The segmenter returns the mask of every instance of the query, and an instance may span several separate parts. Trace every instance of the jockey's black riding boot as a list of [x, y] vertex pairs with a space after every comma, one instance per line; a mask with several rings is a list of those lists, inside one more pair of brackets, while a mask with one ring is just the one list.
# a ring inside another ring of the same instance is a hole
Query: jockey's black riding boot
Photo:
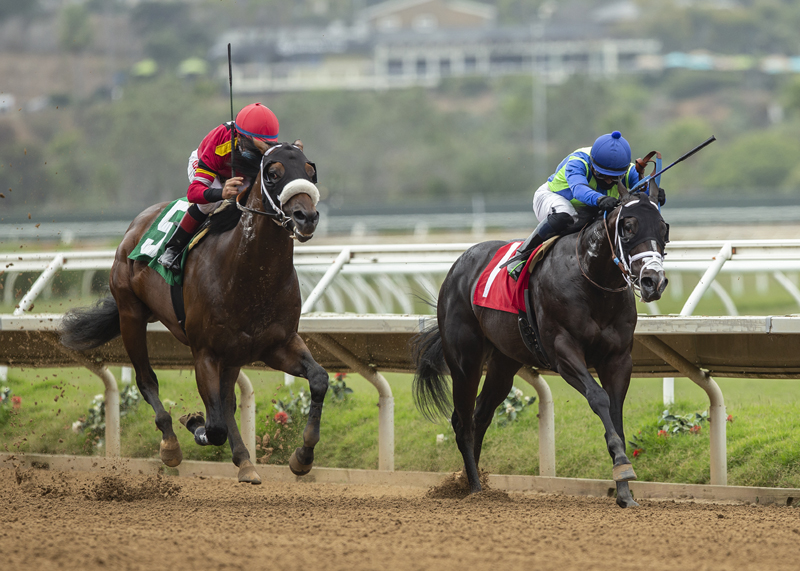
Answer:
[[545, 238], [539, 233], [539, 227], [537, 227], [518, 249], [514, 256], [508, 261], [508, 271], [510, 276], [516, 281], [524, 267], [529, 255], [540, 245], [544, 242]]
[[573, 221], [573, 217], [567, 213], [552, 213], [544, 220], [539, 224], [533, 232], [518, 249], [514, 256], [507, 263], [508, 271], [513, 280], [517, 280], [524, 267], [527, 260], [531, 253], [545, 241], [561, 232]]
[[159, 257], [158, 262], [165, 267], [174, 273], [180, 273], [181, 269], [181, 264], [182, 254], [185, 248], [188, 244], [193, 234], [188, 232], [180, 226], [178, 226], [166, 245], [166, 249], [163, 254]]

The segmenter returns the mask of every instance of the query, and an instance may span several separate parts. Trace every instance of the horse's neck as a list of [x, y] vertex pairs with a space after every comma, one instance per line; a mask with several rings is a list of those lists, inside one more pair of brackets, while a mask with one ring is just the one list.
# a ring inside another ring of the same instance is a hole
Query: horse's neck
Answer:
[[235, 255], [241, 263], [236, 264], [237, 270], [248, 272], [254, 267], [260, 269], [269, 270], [269, 274], [276, 275], [280, 268], [292, 269], [293, 243], [287, 231], [268, 217], [248, 212], [244, 212], [239, 222], [232, 232], [229, 246], [231, 255]]
[[586, 275], [598, 284], [608, 288], [616, 288], [624, 285], [624, 277], [614, 261], [615, 255], [611, 245], [615, 235], [613, 221], [609, 219], [607, 224], [610, 235], [610, 241], [605, 228], [603, 219], [589, 225], [578, 239], [579, 241], [578, 248], [579, 262]]

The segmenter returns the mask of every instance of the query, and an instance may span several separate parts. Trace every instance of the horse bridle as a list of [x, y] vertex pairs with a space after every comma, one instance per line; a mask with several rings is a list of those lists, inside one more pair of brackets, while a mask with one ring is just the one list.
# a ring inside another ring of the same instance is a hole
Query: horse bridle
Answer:
[[[617, 246], [612, 242], [607, 222], [607, 211], [603, 216], [603, 224], [608, 242], [611, 249], [613, 262], [618, 267], [622, 274], [626, 284], [618, 288], [608, 288], [597, 283], [589, 277], [582, 267], [579, 252], [579, 247], [585, 226], [581, 230], [576, 245], [576, 259], [582, 275], [592, 284], [602, 290], [614, 293], [623, 291], [630, 287], [635, 292], [639, 292], [639, 284], [645, 270], [649, 268], [663, 269], [663, 256], [660, 252], [653, 250], [638, 253], [632, 256], [628, 254], [625, 261], [625, 252], [619, 227], [622, 217], [622, 208], [641, 203], [637, 201], [621, 205], [615, 224], [615, 235]], [[631, 270], [633, 263], [641, 259], [645, 259], [638, 276], [633, 276]], [[617, 248], [619, 249], [621, 255], [617, 255]], [[654, 208], [658, 207], [648, 201]]]
[[[283, 210], [276, 204], [267, 190], [264, 180], [264, 165], [266, 157], [274, 150], [284, 145], [279, 144], [271, 147], [266, 151], [262, 157], [260, 168], [260, 175], [262, 200], [262, 204], [266, 210], [263, 211], [254, 209], [241, 204], [240, 199], [245, 193], [238, 194], [235, 199], [235, 204], [239, 210], [267, 217], [290, 233], [292, 239], [298, 239], [294, 222], [291, 217], [287, 216]], [[274, 212], [266, 211], [267, 207], [267, 201]]]

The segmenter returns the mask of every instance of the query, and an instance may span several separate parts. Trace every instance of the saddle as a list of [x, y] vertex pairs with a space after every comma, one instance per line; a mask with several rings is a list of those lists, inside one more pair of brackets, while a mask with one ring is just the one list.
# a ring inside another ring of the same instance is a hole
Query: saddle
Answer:
[[541, 343], [531, 293], [528, 289], [529, 276], [559, 238], [557, 235], [544, 242], [529, 257], [519, 279], [514, 280], [502, 266], [511, 258], [522, 243], [518, 241], [511, 242], [499, 248], [488, 265], [480, 275], [473, 293], [473, 305], [490, 308], [516, 315], [521, 336], [526, 346], [537, 358], [543, 368], [550, 368], [550, 361]]
[[[518, 311], [518, 326], [523, 342], [531, 353], [535, 355], [543, 369], [552, 370], [552, 364], [541, 341], [541, 334], [538, 327], [531, 291], [526, 287], [523, 294], [524, 308]], [[545, 256], [550, 247], [561, 237], [556, 236], [547, 240], [535, 250], [530, 257], [522, 274], [532, 274], [534, 268]], [[528, 279], [520, 281], [527, 285]]]
[[[190, 204], [185, 197], [172, 202], [155, 218], [134, 249], [129, 255], [129, 259], [143, 262], [163, 277], [170, 287], [170, 293], [174, 309], [182, 328], [185, 320], [184, 302], [182, 289], [183, 279], [183, 271], [189, 251], [197, 245], [207, 234], [212, 216], [230, 207], [232, 203], [225, 200], [204, 222], [183, 253], [181, 261], [181, 272], [177, 274], [163, 267], [157, 260], [165, 249], [168, 241]], [[166, 225], [168, 230], [162, 230]]]
[[[181, 267], [181, 278], [188, 254], [208, 233], [213, 215], [223, 211], [232, 206], [233, 201], [229, 200], [224, 200], [221, 205], [210, 214], [202, 224], [190, 241], [183, 256]], [[183, 282], [182, 278], [179, 283], [170, 284], [170, 294], [173, 307], [182, 330], [185, 332], [185, 306], [183, 292]]]

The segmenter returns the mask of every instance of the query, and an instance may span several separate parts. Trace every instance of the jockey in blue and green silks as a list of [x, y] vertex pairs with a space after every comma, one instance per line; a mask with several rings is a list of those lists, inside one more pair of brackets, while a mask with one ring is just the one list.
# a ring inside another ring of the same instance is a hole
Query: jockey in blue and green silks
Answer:
[[[614, 210], [619, 201], [617, 186], [619, 181], [627, 188], [632, 188], [640, 179], [640, 175], [631, 159], [631, 147], [618, 130], [598, 137], [592, 146], [578, 149], [561, 161], [556, 170], [535, 192], [533, 200], [533, 210], [540, 224], [520, 247], [508, 267], [515, 280], [529, 254], [544, 241], [559, 234], [575, 221], [579, 210], [586, 207], [596, 207], [604, 211]], [[666, 199], [659, 195], [659, 201], [662, 206]]]

